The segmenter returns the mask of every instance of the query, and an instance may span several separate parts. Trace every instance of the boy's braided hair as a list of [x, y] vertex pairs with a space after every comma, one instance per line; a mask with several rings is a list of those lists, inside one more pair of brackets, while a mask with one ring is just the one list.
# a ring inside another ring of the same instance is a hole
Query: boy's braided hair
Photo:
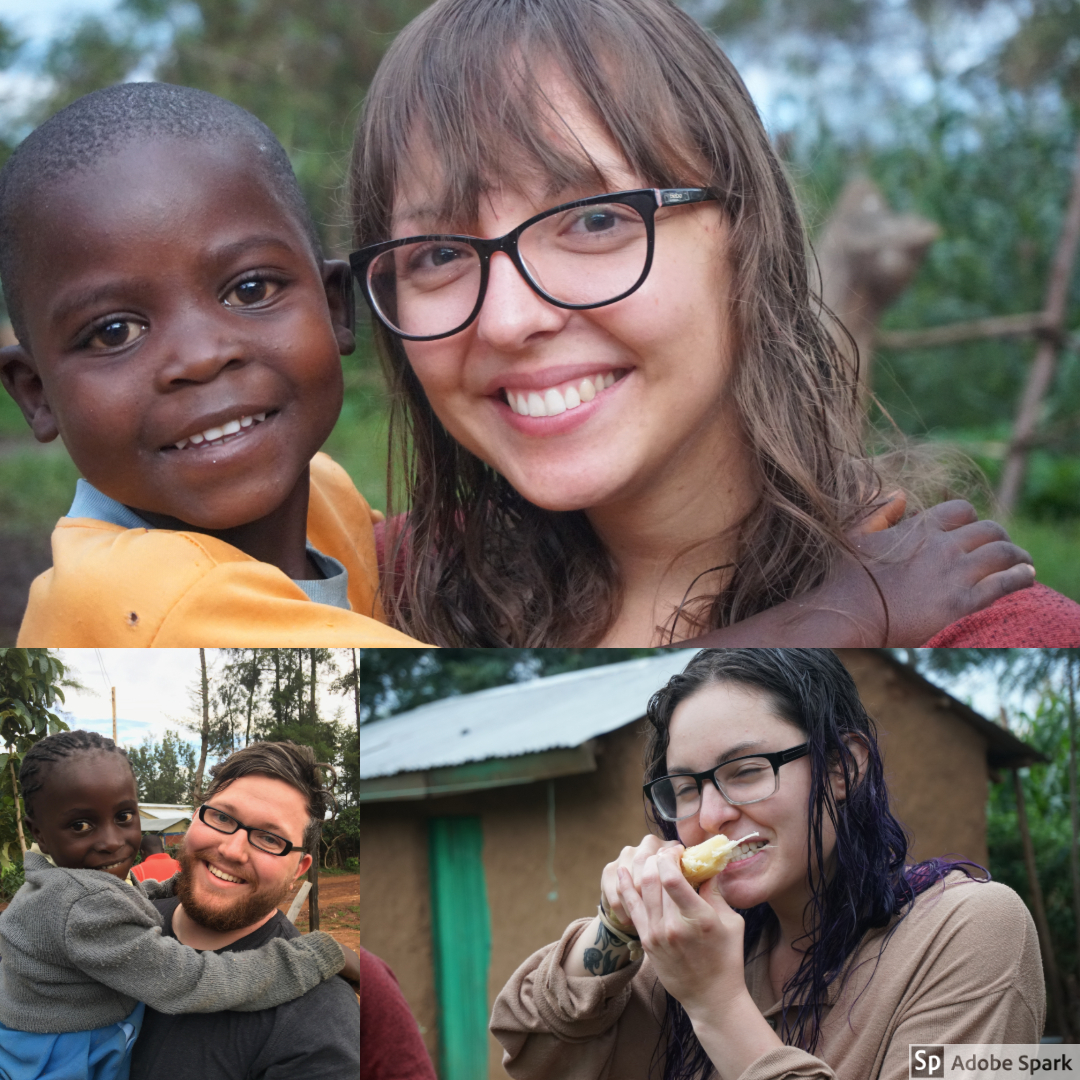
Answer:
[[76, 172], [90, 169], [130, 143], [149, 140], [182, 139], [214, 143], [228, 142], [239, 148], [254, 151], [254, 158], [275, 191], [306, 233], [316, 257], [321, 259], [321, 247], [311, 215], [296, 180], [289, 157], [272, 131], [259, 119], [240, 106], [205, 91], [161, 82], [119, 84], [82, 96], [39, 126], [16, 148], [0, 172], [0, 278], [13, 328], [22, 345], [27, 346], [19, 286], [20, 246], [28, 240], [27, 230], [15, 228], [43, 187]]
[[42, 789], [51, 766], [60, 760], [76, 753], [94, 750], [119, 753], [130, 767], [126, 752], [110, 739], [93, 732], [82, 730], [75, 730], [56, 733], [35, 743], [25, 755], [20, 768], [19, 781], [27, 816], [31, 816], [31, 798]]

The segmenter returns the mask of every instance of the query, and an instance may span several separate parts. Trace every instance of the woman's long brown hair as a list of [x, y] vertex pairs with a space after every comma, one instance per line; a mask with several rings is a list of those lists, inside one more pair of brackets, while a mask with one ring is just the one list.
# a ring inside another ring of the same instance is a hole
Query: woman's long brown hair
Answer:
[[[810, 287], [806, 239], [793, 193], [741, 78], [709, 35], [669, 0], [438, 0], [400, 33], [378, 69], [359, 120], [351, 168], [351, 210], [357, 247], [389, 238], [396, 184], [410, 167], [410, 151], [435, 164], [442, 188], [433, 195], [442, 218], [467, 232], [486, 189], [539, 175], [555, 189], [605, 180], [571, 136], [543, 91], [553, 71], [575, 91], [647, 187], [703, 186], [718, 194], [728, 220], [735, 358], [731, 389], [757, 475], [757, 499], [730, 538], [737, 557], [720, 593], [693, 598], [679, 614], [679, 636], [737, 621], [818, 585], [847, 541], [844, 532], [881, 496], [880, 472], [863, 447], [856, 374], [823, 325], [821, 303]], [[583, 512], [550, 512], [529, 503], [491, 468], [455, 442], [435, 416], [397, 338], [376, 324], [375, 336], [392, 394], [390, 498], [401, 488], [408, 509], [407, 526], [391, 531], [383, 596], [392, 620], [422, 640], [442, 645], [517, 646], [597, 644], [617, 613], [622, 593], [617, 567]]]

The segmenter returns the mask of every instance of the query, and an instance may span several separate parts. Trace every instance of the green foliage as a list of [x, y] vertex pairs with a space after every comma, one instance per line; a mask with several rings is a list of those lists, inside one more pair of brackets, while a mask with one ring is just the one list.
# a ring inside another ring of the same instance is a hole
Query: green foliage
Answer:
[[[821, 124], [815, 138], [792, 146], [792, 166], [810, 222], [820, 226], [846, 180], [857, 172], [868, 174], [897, 211], [916, 213], [937, 223], [942, 230], [914, 281], [883, 321], [886, 329], [916, 329], [985, 317], [1041, 310], [1044, 303], [1048, 269], [1057, 242], [1068, 196], [1076, 132], [1067, 114], [1019, 101], [979, 117], [934, 103], [918, 109], [895, 109], [887, 118], [890, 139], [882, 145], [843, 136]], [[992, 339], [933, 349], [879, 352], [874, 361], [873, 384], [885, 410], [906, 433], [977, 431], [1002, 443], [1007, 436], [1035, 345], [1028, 339]], [[1080, 433], [1075, 418], [1080, 407], [1080, 372], [1073, 352], [1064, 358], [1044, 431], [1057, 452], [1080, 451]], [[1079, 280], [1072, 290], [1072, 304], [1080, 303]]]
[[1073, 0], [1030, 0], [1016, 31], [1001, 52], [999, 60], [1001, 75], [1008, 84], [1021, 88], [1052, 87], [1059, 89], [1073, 101], [1080, 100], [1080, 58], [1074, 45], [1080, 37], [1080, 4]]
[[17, 825], [21, 813], [16, 793], [16, 778], [22, 757], [33, 744], [46, 736], [69, 728], [52, 709], [65, 699], [60, 685], [64, 677], [64, 665], [48, 649], [0, 648], [0, 743], [7, 752], [0, 752], [0, 792], [5, 792], [0, 798], [0, 868], [6, 867], [19, 851]]
[[[1070, 974], [1074, 988], [1080, 975], [1080, 962], [1071, 877], [1070, 852], [1073, 841], [1069, 802], [1068, 757], [1068, 696], [1047, 685], [1033, 714], [1017, 718], [1024, 728], [1025, 740], [1049, 758], [1049, 764], [1037, 765], [1021, 772], [1026, 812], [1055, 955], [1068, 987]], [[993, 785], [988, 809], [987, 832], [992, 877], [1012, 887], [1031, 906], [1030, 888], [1024, 862], [1012, 777]]]
[[[381, 56], [396, 31], [427, 5], [427, 0], [126, 0], [106, 18], [86, 17], [49, 44], [43, 67], [52, 88], [15, 126], [36, 123], [84, 93], [124, 80], [137, 71], [161, 80], [201, 88], [243, 105], [269, 125], [288, 151], [323, 238], [333, 252], [348, 251], [348, 232], [338, 199], [356, 110]], [[7, 40], [0, 31], [0, 63]]]
[[11, 753], [21, 757], [33, 744], [45, 736], [69, 728], [53, 710], [57, 702], [63, 703], [64, 697], [60, 682], [64, 674], [64, 665], [48, 649], [0, 648], [0, 742], [8, 749], [8, 754], [0, 756], [0, 770], [6, 769]]
[[192, 800], [191, 786], [194, 778], [195, 766], [195, 752], [193, 746], [182, 738], [176, 731], [166, 730], [160, 743], [147, 736], [142, 745], [128, 751], [128, 757], [135, 775], [140, 801], [150, 803], [170, 803], [189, 804]]
[[35, 107], [33, 119], [40, 122], [88, 92], [123, 81], [136, 66], [140, 57], [139, 43], [127, 34], [118, 33], [117, 19], [90, 15], [78, 20], [71, 30], [51, 42], [44, 63], [44, 72], [52, 81], [53, 91]]
[[[1069, 683], [1080, 683], [1080, 649], [945, 649], [912, 651], [915, 665], [949, 677], [981, 669], [997, 680], [1001, 696], [1019, 693], [1035, 703], [1031, 711], [1010, 716], [1010, 728], [1048, 760], [1020, 771], [1026, 814], [1034, 850], [1036, 870], [1044, 899], [1051, 940], [1048, 946], [1055, 956], [1069, 1002], [1068, 1011], [1080, 1021], [1080, 949], [1076, 916], [1080, 896], [1074, 895], [1071, 856], [1078, 842], [1073, 829], [1070, 787], [1070, 725], [1076, 726]], [[987, 815], [987, 833], [991, 874], [1014, 889], [1031, 905], [1031, 890], [1024, 860], [1014, 783], [1011, 775], [992, 784]]]
[[18, 862], [10, 862], [0, 868], [0, 900], [10, 900], [24, 883], [25, 879], [21, 858]]
[[1037, 522], [1016, 518], [1010, 520], [1009, 529], [1012, 540], [1031, 553], [1036, 567], [1039, 581], [1073, 599], [1080, 599], [1080, 560], [1076, 557], [1080, 548], [1080, 516], [1066, 521], [1043, 521]]

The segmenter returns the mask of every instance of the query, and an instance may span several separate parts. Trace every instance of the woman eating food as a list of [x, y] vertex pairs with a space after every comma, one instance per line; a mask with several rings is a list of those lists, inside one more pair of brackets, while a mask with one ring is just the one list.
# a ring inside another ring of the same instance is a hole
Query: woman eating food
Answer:
[[[907, 866], [908, 838], [891, 812], [875, 730], [847, 670], [829, 650], [703, 650], [649, 702], [645, 792], [656, 832], [603, 868], [599, 914], [570, 924], [562, 937], [526, 960], [496, 999], [491, 1029], [504, 1048], [504, 1067], [515, 1080], [707, 1080], [781, 1080], [907, 1080], [909, 1044], [1036, 1043], [1042, 1035], [1046, 995], [1035, 927], [1020, 897], [967, 862], [935, 859]], [[720, 870], [694, 889], [680, 864], [684, 851], [722, 835]]]
[[[645, 645], [692, 638], [811, 595], [854, 553], [863, 560], [862, 589], [827, 605], [844, 622], [879, 628], [864, 644], [941, 644], [1067, 644], [1080, 639], [1080, 607], [1040, 586], [1020, 591], [967, 622], [946, 626], [1034, 579], [1026, 558], [993, 523], [975, 521], [970, 507], [917, 515], [929, 533], [948, 532], [957, 558], [946, 574], [913, 572], [924, 544], [904, 540], [910, 521], [864, 539], [875, 513], [892, 522], [934, 485], [915, 458], [874, 458], [865, 446], [855, 373], [832, 341], [809, 281], [806, 240], [792, 191], [741, 79], [707, 33], [669, 0], [438, 0], [397, 36], [372, 83], [359, 122], [351, 176], [355, 274], [375, 314], [375, 336], [391, 385], [395, 468], [403, 471], [407, 514], [391, 519], [385, 538], [384, 601], [393, 621], [420, 640], [447, 645]], [[882, 595], [925, 616], [898, 642], [881, 627]], [[901, 587], [888, 584], [889, 567], [913, 570]], [[844, 644], [812, 633], [805, 644]]]

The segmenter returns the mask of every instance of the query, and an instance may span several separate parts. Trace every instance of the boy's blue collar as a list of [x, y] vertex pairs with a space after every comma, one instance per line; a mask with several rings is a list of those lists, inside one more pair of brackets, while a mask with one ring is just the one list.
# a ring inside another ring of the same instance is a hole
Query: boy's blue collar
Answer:
[[125, 528], [136, 528], [151, 529], [150, 525], [133, 511], [121, 503], [102, 493], [87, 481], [80, 478], [77, 482], [74, 500], [66, 516], [70, 518], [88, 518], [113, 524]]

